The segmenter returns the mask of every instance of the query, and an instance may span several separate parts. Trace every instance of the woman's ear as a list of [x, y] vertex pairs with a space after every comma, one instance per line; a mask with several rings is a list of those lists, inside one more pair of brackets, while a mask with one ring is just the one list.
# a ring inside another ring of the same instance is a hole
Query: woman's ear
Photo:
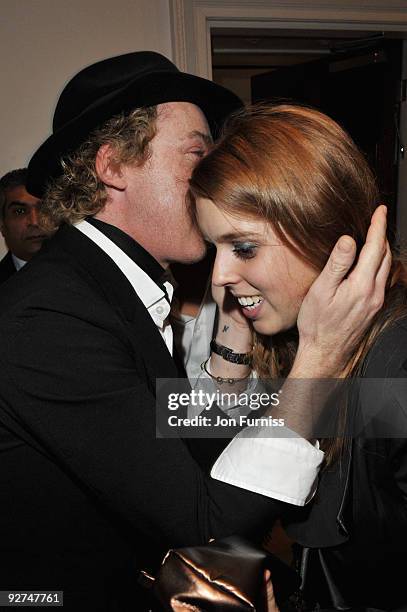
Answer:
[[115, 159], [114, 150], [111, 145], [105, 144], [100, 147], [96, 155], [95, 166], [96, 172], [100, 180], [108, 187], [122, 191], [126, 188], [127, 182], [120, 163]]

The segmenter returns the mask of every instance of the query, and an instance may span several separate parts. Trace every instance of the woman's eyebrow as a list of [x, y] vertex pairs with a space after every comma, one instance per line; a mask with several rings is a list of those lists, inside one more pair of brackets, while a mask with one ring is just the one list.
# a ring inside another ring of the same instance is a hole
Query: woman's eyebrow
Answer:
[[264, 235], [256, 232], [232, 232], [226, 233], [221, 235], [217, 237], [217, 240], [226, 242], [230, 241], [243, 240], [247, 241], [251, 239], [258, 239], [264, 237]]

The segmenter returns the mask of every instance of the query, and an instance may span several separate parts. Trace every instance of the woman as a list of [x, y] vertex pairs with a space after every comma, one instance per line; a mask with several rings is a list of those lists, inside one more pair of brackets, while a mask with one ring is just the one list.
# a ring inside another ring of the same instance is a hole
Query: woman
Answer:
[[[289, 372], [297, 350], [300, 306], [308, 290], [324, 266], [335, 243], [342, 234], [350, 235], [359, 250], [365, 241], [372, 213], [378, 204], [379, 197], [374, 178], [364, 158], [350, 138], [333, 120], [314, 110], [297, 106], [282, 105], [257, 107], [243, 112], [231, 119], [220, 141], [194, 171], [191, 181], [191, 191], [196, 201], [196, 217], [204, 235], [217, 249], [213, 275], [214, 297], [220, 309], [220, 324], [210, 360], [203, 366], [210, 376], [244, 378], [250, 374], [248, 359], [241, 358], [239, 364], [231, 363], [221, 345], [237, 353], [253, 357], [253, 366], [260, 377], [269, 378], [284, 376]], [[384, 305], [349, 355], [343, 378], [375, 379], [375, 384], [353, 387], [346, 402], [341, 402], [339, 423], [344, 423], [334, 438], [319, 440], [325, 454], [325, 465], [314, 500], [302, 510], [285, 517], [288, 532], [303, 546], [301, 565], [305, 606], [340, 609], [361, 608], [393, 609], [407, 605], [407, 590], [404, 586], [404, 553], [407, 542], [407, 453], [405, 417], [407, 413], [407, 397], [403, 380], [407, 375], [407, 277], [405, 264], [394, 254]], [[383, 378], [392, 379], [391, 383], [378, 385]]]

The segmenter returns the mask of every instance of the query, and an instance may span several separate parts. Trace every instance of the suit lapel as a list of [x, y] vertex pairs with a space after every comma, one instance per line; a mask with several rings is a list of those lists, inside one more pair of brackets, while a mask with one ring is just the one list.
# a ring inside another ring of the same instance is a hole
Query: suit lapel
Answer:
[[103, 294], [105, 298], [124, 321], [129, 330], [129, 339], [136, 353], [143, 356], [148, 375], [155, 388], [155, 378], [173, 378], [178, 376], [177, 369], [163, 339], [150, 315], [124, 274], [110, 257], [100, 248], [87, 237], [73, 227], [65, 225], [58, 232], [50, 243], [50, 248], [59, 247], [66, 251], [75, 262], [75, 266], [81, 268], [92, 280]]
[[14, 274], [17, 272], [12, 259], [11, 252], [8, 252], [5, 257], [1, 260], [0, 265], [0, 283], [5, 281]]

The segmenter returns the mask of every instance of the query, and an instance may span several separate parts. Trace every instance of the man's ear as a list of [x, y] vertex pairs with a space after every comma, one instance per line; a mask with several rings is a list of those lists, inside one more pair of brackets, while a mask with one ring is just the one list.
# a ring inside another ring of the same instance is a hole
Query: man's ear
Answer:
[[99, 178], [106, 186], [122, 191], [126, 188], [127, 183], [125, 175], [122, 171], [121, 165], [115, 158], [114, 151], [110, 144], [105, 144], [100, 147], [96, 155], [95, 166], [96, 172]]

